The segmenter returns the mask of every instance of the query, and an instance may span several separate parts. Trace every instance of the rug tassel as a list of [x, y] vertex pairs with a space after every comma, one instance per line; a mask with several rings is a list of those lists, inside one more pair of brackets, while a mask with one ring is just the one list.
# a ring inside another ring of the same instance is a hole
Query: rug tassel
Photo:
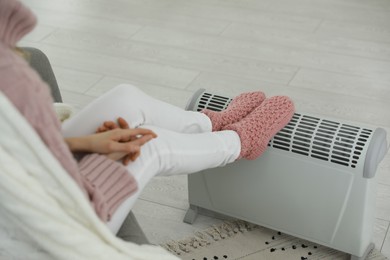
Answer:
[[[231, 254], [239, 257], [233, 259], [255, 259], [253, 255], [264, 256], [264, 259], [293, 259], [288, 257], [290, 254], [298, 257], [295, 259], [304, 259], [313, 258], [315, 254], [322, 259], [345, 259], [346, 253], [340, 252], [333, 249], [318, 246], [307, 241], [302, 240], [262, 227], [240, 220], [233, 220], [231, 221], [226, 221], [219, 225], [215, 225], [203, 231], [196, 231], [194, 236], [178, 241], [169, 241], [161, 246], [170, 252], [182, 258], [191, 259], [195, 259], [194, 254], [198, 259], [212, 259], [204, 257], [204, 254], [216, 256], [218, 250], [223, 249], [220, 254], [227, 258]], [[249, 241], [246, 239], [251, 239], [247, 251], [240, 252], [236, 252], [235, 248], [225, 248], [221, 245], [225, 244], [224, 238], [231, 239], [230, 241], [226, 241], [229, 246], [242, 246], [242, 241]], [[263, 235], [267, 235], [270, 242], [272, 234], [282, 241], [276, 241], [272, 248], [264, 245], [264, 239]], [[378, 250], [374, 250], [367, 259], [376, 260], [383, 260], [387, 259]], [[258, 231], [259, 238], [260, 244], [252, 243], [254, 238], [253, 235], [243, 234], [250, 231]], [[305, 257], [300, 255], [306, 249], [307, 251]], [[302, 245], [300, 250], [293, 250], [298, 248], [297, 245]], [[235, 243], [233, 237], [241, 242]], [[263, 248], [259, 250], [259, 245]]]
[[204, 231], [197, 231], [194, 236], [189, 238], [183, 239], [179, 241], [170, 241], [160, 246], [177, 255], [190, 252], [194, 249], [201, 247], [209, 246], [213, 241], [217, 241], [232, 237], [240, 233], [244, 233], [254, 229], [256, 225], [239, 220], [235, 221], [227, 221], [219, 225], [215, 225], [208, 229]]
[[170, 241], [170, 242], [165, 243], [167, 244], [161, 245], [161, 246], [170, 252], [177, 255], [181, 255], [183, 253], [181, 249], [180, 250], [179, 245], [178, 243], [174, 241]]

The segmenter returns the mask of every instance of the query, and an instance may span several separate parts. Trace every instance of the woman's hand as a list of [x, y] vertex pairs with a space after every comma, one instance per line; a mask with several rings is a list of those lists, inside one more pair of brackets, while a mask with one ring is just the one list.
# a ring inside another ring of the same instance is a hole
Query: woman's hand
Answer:
[[118, 129], [120, 128], [108, 131], [94, 134], [86, 137], [89, 139], [89, 147], [88, 152], [92, 152], [109, 155], [109, 154], [118, 152], [123, 153], [139, 153], [140, 147], [144, 144], [157, 136], [153, 131], [146, 129], [141, 128], [131, 129]]
[[[130, 127], [126, 120], [120, 117], [117, 119], [117, 123], [113, 121], [106, 121], [97, 129], [96, 133], [100, 133], [120, 128], [121, 129], [129, 129]], [[120, 153], [113, 153], [106, 155], [110, 158], [114, 160], [118, 160], [121, 159], [123, 164], [126, 165], [131, 161], [135, 161], [140, 155], [140, 148], [138, 151], [131, 153], [126, 154]], [[136, 137], [131, 137], [129, 141], [133, 141], [136, 140]]]
[[104, 122], [104, 124], [99, 128], [95, 134], [83, 137], [69, 138], [65, 139], [72, 152], [90, 152], [104, 154], [111, 159], [116, 160], [122, 159], [122, 163], [126, 165], [131, 161], [136, 160], [140, 154], [140, 147], [157, 136], [153, 131], [141, 128], [129, 129], [129, 126], [123, 118], [118, 118], [118, 125], [111, 121]]
[[121, 117], [120, 116], [117, 120], [118, 123], [116, 123], [112, 121], [105, 121], [96, 131], [96, 133], [106, 132], [107, 131], [120, 128], [123, 129], [129, 129], [130, 127], [127, 121]]

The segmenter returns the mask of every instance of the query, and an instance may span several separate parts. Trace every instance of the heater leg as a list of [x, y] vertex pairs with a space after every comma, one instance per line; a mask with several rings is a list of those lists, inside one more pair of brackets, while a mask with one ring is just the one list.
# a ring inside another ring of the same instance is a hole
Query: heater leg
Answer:
[[197, 218], [198, 212], [198, 207], [190, 204], [190, 205], [189, 209], [188, 209], [183, 221], [186, 223], [191, 224], [193, 224], [196, 218]]
[[369, 254], [374, 248], [375, 245], [372, 242], [367, 248], [363, 255], [364, 256], [359, 257], [357, 256], [351, 255], [351, 258], [349, 259], [354, 260], [365, 260]]

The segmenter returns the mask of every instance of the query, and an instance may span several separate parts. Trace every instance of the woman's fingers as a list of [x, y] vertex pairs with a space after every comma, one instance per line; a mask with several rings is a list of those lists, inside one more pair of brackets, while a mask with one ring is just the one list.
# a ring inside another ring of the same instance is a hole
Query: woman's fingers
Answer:
[[116, 160], [122, 160], [123, 165], [127, 165], [131, 162], [133, 162], [140, 156], [141, 152], [141, 146], [153, 139], [156, 135], [152, 131], [145, 129], [146, 130], [141, 129], [136, 131], [130, 131], [133, 133], [135, 132], [139, 134], [141, 133], [145, 135], [139, 135], [135, 140], [127, 142], [118, 142], [114, 141], [111, 145], [110, 150], [115, 152], [109, 153], [109, 158]]
[[140, 155], [141, 154], [140, 151], [139, 152], [131, 154], [130, 156], [129, 154], [129, 159], [134, 162]]
[[152, 131], [153, 130], [142, 128], [134, 128], [136, 129], [132, 129], [136, 132], [136, 135], [150, 135], [154, 137], [152, 138], [156, 138], [157, 136], [157, 134]]
[[114, 122], [112, 121], [105, 121], [103, 124], [103, 126], [110, 130], [112, 130], [120, 127]]
[[107, 156], [107, 157], [115, 161], [120, 160], [122, 158], [124, 157], [122, 156], [126, 156], [127, 153], [121, 152], [113, 152], [105, 155]]
[[96, 130], [97, 134], [92, 135], [92, 141], [93, 147], [91, 151], [107, 155], [110, 159], [117, 160], [121, 160], [124, 165], [126, 165], [135, 160], [140, 156], [140, 147], [158, 136], [151, 130], [143, 128], [138, 128], [130, 129], [128, 122], [119, 116], [116, 123], [112, 121], [106, 121]]
[[105, 132], [111, 130], [109, 129], [103, 125], [99, 127], [96, 131], [96, 133], [100, 133]]
[[105, 121], [96, 131], [96, 133], [100, 133], [104, 132], [118, 128], [118, 126], [115, 122], [111, 121]]
[[127, 165], [131, 162], [135, 161], [135, 159], [139, 156], [140, 152], [140, 151], [138, 152], [129, 154], [122, 159], [122, 163], [125, 165]]
[[[112, 141], [109, 144], [108, 150], [111, 152], [117, 152], [115, 151], [124, 152], [136, 152], [133, 150], [134, 146], [141, 146], [157, 136], [153, 131], [146, 129], [136, 128], [138, 129], [120, 129], [108, 132], [106, 133], [110, 133]], [[131, 137], [137, 137], [135, 140], [129, 141]]]
[[121, 117], [120, 116], [117, 120], [118, 123], [120, 128], [123, 129], [129, 129], [130, 127], [126, 120]]
[[137, 137], [138, 138], [134, 140], [136, 140], [145, 135], [149, 135], [153, 137], [154, 138], [158, 136], [151, 130], [142, 128], [136, 128], [134, 129], [125, 129], [117, 130], [115, 134], [118, 141], [127, 142], [133, 137]]
[[132, 141], [131, 142], [131, 143], [136, 145], [141, 146], [148, 142], [154, 138], [156, 138], [152, 135], [148, 134], [149, 135], [144, 135]]
[[[129, 153], [137, 152], [138, 150], [138, 146], [129, 142], [123, 143], [114, 141], [109, 144], [107, 153], [113, 153], [120, 152], [128, 154]], [[122, 155], [121, 159], [123, 157]]]

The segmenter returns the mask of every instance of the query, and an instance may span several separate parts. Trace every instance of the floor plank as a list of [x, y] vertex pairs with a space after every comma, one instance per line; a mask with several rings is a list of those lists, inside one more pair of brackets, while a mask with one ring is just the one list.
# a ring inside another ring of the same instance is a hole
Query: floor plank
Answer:
[[204, 4], [197, 4], [197, 2], [189, 2], [183, 3], [181, 0], [180, 4], [171, 5], [165, 8], [165, 10], [169, 8], [168, 12], [183, 14], [203, 18], [212, 18], [220, 20], [235, 22], [242, 22], [254, 24], [261, 26], [264, 26], [276, 28], [284, 28], [305, 31], [314, 31], [322, 20], [317, 18], [312, 18], [288, 14], [272, 13], [262, 10], [251, 8], [241, 8], [237, 6], [212, 5]]
[[[376, 41], [390, 43], [390, 29], [386, 23], [381, 26], [380, 25], [376, 26], [369, 25], [363, 24], [352, 24], [340, 22], [328, 21], [324, 21], [316, 32], [324, 34], [325, 33], [329, 35], [343, 35], [346, 37], [363, 40], [372, 41], [372, 40]], [[390, 12], [387, 14], [390, 15]]]
[[130, 84], [135, 86], [139, 88], [146, 93], [168, 103], [175, 105], [179, 107], [184, 108], [194, 92], [165, 86], [161, 85], [152, 84], [147, 82], [130, 79], [117, 78], [111, 77], [104, 77], [104, 78], [87, 91], [85, 94], [92, 96], [97, 97], [118, 85], [123, 84]]
[[212, 36], [197, 35], [170, 30], [162, 30], [158, 28], [152, 28], [148, 27], [142, 29], [135, 34], [132, 39], [148, 43], [162, 44], [174, 47], [200, 51], [208, 51], [228, 56], [232, 56], [270, 62], [281, 65], [288, 66], [294, 66], [342, 73], [376, 79], [380, 82], [388, 82], [390, 79], [388, 72], [390, 69], [390, 62], [344, 55], [314, 51], [298, 48], [292, 46], [287, 47], [280, 44], [271, 44], [258, 41], [247, 41], [240, 39], [225, 38]]
[[[192, 225], [182, 222], [186, 211], [184, 210], [170, 207], [153, 202], [147, 201], [141, 199], [138, 200], [133, 209], [134, 213], [138, 220], [150, 242], [154, 244], [160, 244], [172, 240], [177, 240], [182, 239], [194, 234], [197, 230], [203, 230], [213, 225], [222, 224], [222, 220], [200, 215], [196, 222]], [[171, 232], [167, 232], [167, 230], [171, 230]]]
[[84, 93], [90, 88], [103, 78], [103, 75], [94, 73], [87, 72], [83, 72], [78, 70], [74, 70], [69, 68], [64, 68], [57, 66], [53, 66], [53, 70], [55, 74], [58, 84], [62, 90], [66, 90], [80, 93]]
[[349, 34], [342, 31], [331, 30], [324, 30], [325, 25], [321, 25], [319, 30], [314, 33], [301, 32], [296, 30], [281, 29], [277, 30], [273, 28], [260, 27], [252, 24], [237, 23], [233, 23], [223, 32], [222, 36], [232, 38], [244, 39], [246, 40], [266, 43], [270, 44], [283, 45], [289, 48], [293, 47], [296, 48], [322, 52], [326, 52], [353, 56], [377, 59], [382, 60], [390, 60], [390, 49], [389, 44], [381, 42], [381, 39], [377, 37], [369, 37], [362, 39], [355, 39], [347, 36]]
[[214, 73], [202, 72], [190, 85], [187, 89], [194, 92], [201, 88], [202, 88], [210, 92], [229, 97], [233, 97], [241, 93], [241, 92], [256, 91], [260, 90], [264, 92], [266, 96], [280, 95], [284, 93], [285, 89], [288, 88], [287, 84], [271, 83], [266, 81], [264, 78], [259, 80], [257, 79], [251, 79], [243, 78], [239, 76], [235, 75], [230, 75], [219, 73]]
[[[383, 246], [387, 246], [387, 243], [384, 242], [386, 238], [386, 234], [387, 234], [389, 228], [390, 222], [384, 220], [378, 219], [376, 219], [374, 227], [374, 230], [373, 241], [377, 249], [381, 250]], [[387, 250], [386, 248], [383, 250]]]
[[321, 91], [332, 93], [334, 95], [345, 95], [354, 96], [366, 99], [372, 99], [372, 103], [376, 100], [387, 102], [390, 98], [390, 84], [378, 82], [374, 79], [348, 75], [340, 73], [301, 68], [290, 83], [289, 85], [295, 87], [304, 88]]
[[389, 203], [390, 197], [390, 186], [382, 184], [378, 184], [377, 196], [376, 205], [377, 209], [376, 210], [377, 212], [376, 217], [388, 221], [390, 221], [390, 207]]
[[390, 233], [388, 229], [387, 235], [384, 241], [381, 251], [383, 254], [384, 255], [388, 257], [390, 256]]
[[197, 71], [175, 67], [157, 62], [148, 62], [140, 60], [130, 59], [123, 57], [117, 57], [94, 52], [82, 51], [45, 44], [39, 44], [40, 48], [49, 56], [53, 65], [90, 73], [95, 73], [128, 79], [133, 79], [141, 81], [146, 81], [179, 88], [184, 88], [198, 76], [199, 72]]
[[[183, 49], [151, 43], [142, 43], [117, 39], [114, 41], [103, 36], [87, 33], [81, 33], [69, 30], [60, 30], [46, 38], [43, 42], [52, 46], [59, 46], [86, 52], [93, 51], [123, 59], [130, 61], [137, 59], [138, 61], [155, 62], [169, 66], [179, 68], [185, 68], [189, 70], [200, 71], [216, 71], [228, 74], [236, 74], [242, 77], [255, 78], [276, 82], [281, 82], [286, 83], [293, 77], [298, 68], [291, 66], [284, 66], [272, 63], [233, 57], [228, 57], [221, 55]], [[163, 36], [157, 42], [164, 42]], [[166, 86], [173, 85], [169, 81]], [[167, 38], [172, 35], [166, 34]]]
[[364, 24], [374, 26], [382, 26], [389, 22], [390, 5], [388, 1], [358, 1], [354, 0], [350, 1], [340, 1], [334, 0], [330, 1], [322, 0], [314, 0], [316, 1], [304, 0], [294, 1], [294, 5], [285, 0], [279, 0], [277, 1], [272, 1], [268, 7], [268, 11], [272, 12], [309, 17], [319, 19], [324, 19], [333, 21], [359, 24], [363, 25]]

